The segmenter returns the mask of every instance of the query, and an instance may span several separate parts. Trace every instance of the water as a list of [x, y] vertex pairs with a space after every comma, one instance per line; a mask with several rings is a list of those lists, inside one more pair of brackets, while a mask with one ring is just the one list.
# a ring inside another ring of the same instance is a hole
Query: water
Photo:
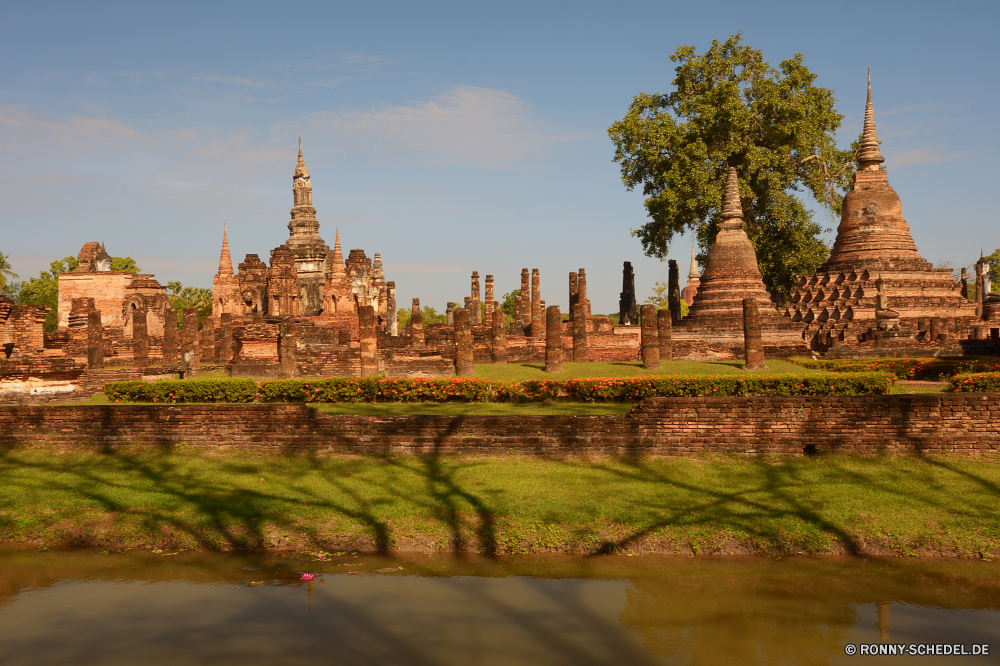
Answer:
[[1000, 564], [959, 560], [860, 560], [844, 558], [694, 558], [650, 556], [471, 558], [444, 556], [375, 557], [345, 554], [322, 561], [301, 553], [248, 556], [166, 552], [117, 554], [0, 552], [0, 662], [6, 666], [46, 664], [478, 664], [812, 664], [910, 662], [908, 657], [846, 655], [846, 644], [894, 643], [990, 645], [989, 657], [918, 657], [916, 663], [997, 664], [1000, 655]]

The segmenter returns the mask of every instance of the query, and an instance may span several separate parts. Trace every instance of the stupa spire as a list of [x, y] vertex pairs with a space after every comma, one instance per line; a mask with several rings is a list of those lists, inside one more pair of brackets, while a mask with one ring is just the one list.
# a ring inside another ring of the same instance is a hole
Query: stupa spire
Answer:
[[736, 219], [742, 220], [743, 214], [738, 185], [738, 179], [735, 167], [729, 167], [722, 211], [722, 217], [724, 222], [729, 220]]
[[335, 238], [335, 243], [333, 251], [333, 262], [336, 267], [344, 268], [344, 262], [339, 236], [339, 228], [337, 228]]
[[861, 171], [876, 170], [884, 160], [880, 153], [876, 132], [871, 92], [870, 67], [868, 73], [868, 82], [867, 99], [861, 146], [857, 159]]
[[695, 256], [695, 247], [693, 242], [692, 244], [691, 259], [691, 263], [689, 273], [687, 277], [689, 281], [700, 277], [698, 272], [696, 259]]
[[226, 276], [233, 276], [233, 266], [228, 243], [226, 224], [224, 224], [224, 235], [223, 239], [219, 265], [219, 275]]

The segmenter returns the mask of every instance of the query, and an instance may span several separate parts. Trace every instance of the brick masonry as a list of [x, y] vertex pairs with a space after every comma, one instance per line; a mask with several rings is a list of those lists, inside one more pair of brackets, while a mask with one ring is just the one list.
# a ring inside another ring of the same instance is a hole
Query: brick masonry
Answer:
[[62, 448], [134, 445], [169, 447], [182, 443], [197, 448], [263, 450], [304, 449], [348, 453], [439, 453], [558, 455], [642, 455], [663, 456], [708, 453], [800, 455], [814, 452], [870, 455], [884, 453], [981, 455], [1000, 451], [1000, 393], [837, 397], [654, 398], [645, 400], [625, 416], [522, 416], [518, 417], [414, 416], [363, 417], [326, 415], [306, 405], [269, 405], [0, 407], [0, 447], [47, 446]]

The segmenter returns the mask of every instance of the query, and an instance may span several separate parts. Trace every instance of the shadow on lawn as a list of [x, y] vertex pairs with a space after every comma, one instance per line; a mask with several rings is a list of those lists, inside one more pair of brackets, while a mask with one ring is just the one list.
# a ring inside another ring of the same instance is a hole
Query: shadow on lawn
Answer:
[[[603, 542], [595, 554], [618, 553], [663, 528], [708, 526], [717, 529], [738, 531], [774, 545], [787, 544], [789, 535], [782, 532], [779, 520], [786, 519], [801, 521], [832, 538], [850, 555], [866, 555], [865, 543], [858, 536], [852, 520], [831, 518], [825, 508], [821, 488], [811, 494], [808, 487], [818, 480], [807, 472], [810, 459], [782, 461], [749, 460], [745, 463], [764, 479], [760, 482], [742, 490], [727, 490], [718, 483], [698, 483], [685, 479], [683, 472], [658, 468], [641, 459], [623, 458], [613, 462], [588, 463], [611, 475], [630, 481], [654, 484], [666, 491], [676, 490], [699, 499], [673, 505], [667, 500], [650, 506], [650, 522], [619, 540]], [[866, 472], [859, 469], [855, 458], [839, 462], [824, 458], [825, 474], [819, 481], [823, 483], [844, 483], [860, 492], [893, 496], [913, 506], [947, 510], [952, 515], [977, 519], [993, 515], [1000, 496], [1000, 485], [960, 468], [952, 462], [927, 458], [911, 458], [896, 472], [887, 474], [883, 465]], [[949, 491], [933, 473], [933, 469], [942, 469], [974, 482], [990, 493], [986, 498], [972, 497]], [[925, 492], [912, 493], [914, 480]]]

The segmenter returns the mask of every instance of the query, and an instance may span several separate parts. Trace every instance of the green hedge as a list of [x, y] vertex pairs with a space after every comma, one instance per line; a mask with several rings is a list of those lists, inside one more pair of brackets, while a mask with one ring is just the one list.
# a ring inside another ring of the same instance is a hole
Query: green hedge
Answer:
[[978, 373], [970, 373], [957, 375], [951, 379], [951, 390], [955, 392], [1000, 392], [1000, 372], [982, 372]]
[[834, 372], [888, 372], [901, 379], [924, 380], [937, 380], [946, 379], [959, 374], [1000, 371], [1000, 359], [992, 358], [925, 358], [840, 359], [828, 360], [814, 360], [798, 358], [789, 359], [793, 362], [806, 368]]
[[563, 396], [575, 402], [627, 402], [653, 396], [835, 395], [885, 394], [895, 380], [889, 373], [817, 373], [801, 375], [690, 377], [648, 377], [579, 379], [562, 382], [539, 380], [496, 382], [478, 378], [427, 379], [386, 379], [376, 378], [298, 379], [265, 381], [258, 385], [247, 379], [161, 381], [150, 383], [135, 381], [105, 384], [104, 391], [109, 400], [117, 402], [294, 402], [317, 403], [440, 402], [539, 402]]
[[895, 379], [888, 373], [867, 372], [863, 373], [819, 373], [804, 375], [743, 376], [731, 375], [712, 377], [651, 377], [576, 379], [563, 382], [563, 390], [571, 400], [582, 402], [612, 402], [635, 401], [654, 396], [675, 397], [698, 396], [729, 396], [850, 395], [887, 394]]
[[217, 402], [226, 403], [252, 403], [257, 399], [258, 389], [257, 383], [250, 379], [190, 379], [188, 380], [164, 380], [152, 382], [134, 381], [115, 382], [104, 385], [103, 390], [109, 401], [118, 402], [193, 403]]

